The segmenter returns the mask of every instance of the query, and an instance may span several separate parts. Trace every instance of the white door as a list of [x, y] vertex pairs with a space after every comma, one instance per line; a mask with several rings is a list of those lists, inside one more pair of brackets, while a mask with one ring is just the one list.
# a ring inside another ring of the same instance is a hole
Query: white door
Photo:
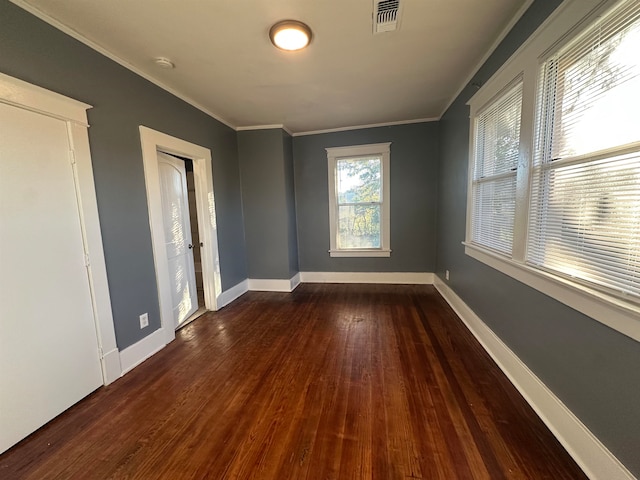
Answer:
[[103, 384], [77, 197], [66, 122], [0, 102], [0, 452], [5, 450], [83, 398]]
[[194, 261], [189, 215], [185, 165], [183, 161], [165, 153], [158, 152], [158, 168], [160, 180], [165, 243], [171, 284], [173, 316], [176, 328], [198, 309]]

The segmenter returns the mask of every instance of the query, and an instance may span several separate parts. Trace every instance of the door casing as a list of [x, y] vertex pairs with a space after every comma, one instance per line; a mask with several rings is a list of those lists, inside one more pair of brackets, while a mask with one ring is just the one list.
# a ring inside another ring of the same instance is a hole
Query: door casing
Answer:
[[163, 222], [157, 152], [160, 151], [191, 159], [193, 163], [198, 227], [203, 245], [201, 253], [205, 308], [209, 310], [217, 310], [217, 298], [222, 293], [219, 262], [215, 200], [213, 186], [212, 154], [209, 149], [163, 133], [141, 125], [140, 132], [152, 244], [156, 277], [160, 307], [161, 325], [165, 343], [169, 343], [175, 338], [175, 334], [171, 303], [171, 284], [165, 244]]

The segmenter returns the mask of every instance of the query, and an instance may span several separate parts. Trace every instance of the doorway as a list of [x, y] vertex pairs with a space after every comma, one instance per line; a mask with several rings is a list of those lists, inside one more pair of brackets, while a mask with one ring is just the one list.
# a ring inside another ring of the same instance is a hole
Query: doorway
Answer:
[[[198, 232], [198, 242], [202, 280], [203, 307], [207, 310], [217, 310], [217, 298], [221, 292], [221, 287], [217, 235], [211, 150], [153, 130], [141, 125], [140, 130], [150, 223], [160, 307], [162, 329], [167, 344], [175, 338], [176, 318], [174, 314], [178, 300], [187, 299], [186, 290], [173, 290], [176, 285], [175, 279], [182, 275], [191, 277], [190, 268], [195, 279], [194, 246], [191, 230], [188, 226], [182, 226], [182, 239], [184, 250], [179, 250], [186, 260], [171, 262], [168, 257], [177, 251], [168, 239], [167, 231], [176, 226], [170, 225], [171, 219], [166, 219], [163, 210], [163, 183], [159, 159], [161, 154], [180, 162], [185, 171], [183, 189], [187, 192], [186, 179], [186, 163], [191, 162], [193, 169], [193, 194], [195, 202], [195, 216]], [[183, 309], [190, 304], [190, 308], [198, 305], [197, 295], [191, 296], [194, 291], [193, 286], [188, 286], [188, 295], [191, 300], [186, 300]], [[183, 206], [185, 220], [190, 221], [188, 199]], [[194, 312], [192, 312], [179, 323], [184, 324]]]

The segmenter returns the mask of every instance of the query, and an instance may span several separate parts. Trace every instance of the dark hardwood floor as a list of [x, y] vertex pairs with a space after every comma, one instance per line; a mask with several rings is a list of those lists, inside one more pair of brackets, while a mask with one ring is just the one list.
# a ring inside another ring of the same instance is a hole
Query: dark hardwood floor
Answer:
[[291, 294], [250, 292], [219, 312], [206, 314], [178, 332], [176, 340], [119, 381], [97, 391], [0, 457], [0, 479], [12, 479], [316, 479], [321, 480], [374, 479], [584, 479], [584, 475], [432, 286], [336, 285], [302, 284]]

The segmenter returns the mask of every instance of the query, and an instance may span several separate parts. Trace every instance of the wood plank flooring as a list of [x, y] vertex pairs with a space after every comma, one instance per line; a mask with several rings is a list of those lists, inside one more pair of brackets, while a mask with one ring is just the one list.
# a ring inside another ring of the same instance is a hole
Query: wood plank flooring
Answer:
[[353, 480], [412, 479], [582, 479], [586, 477], [431, 286], [302, 284], [291, 294], [250, 292], [219, 312], [206, 314], [178, 332], [176, 340], [119, 381], [97, 391], [0, 457], [0, 479], [170, 479]]

